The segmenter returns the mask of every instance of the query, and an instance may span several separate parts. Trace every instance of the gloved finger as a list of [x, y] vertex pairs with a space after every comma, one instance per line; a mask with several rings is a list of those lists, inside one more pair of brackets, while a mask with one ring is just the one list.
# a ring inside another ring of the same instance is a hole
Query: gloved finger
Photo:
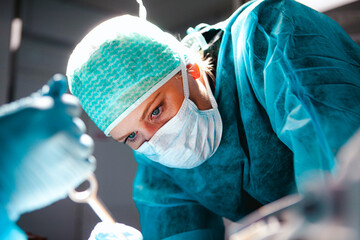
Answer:
[[92, 161], [91, 157], [94, 151], [94, 142], [92, 138], [88, 135], [87, 134], [83, 134], [79, 136], [74, 136], [73, 132], [71, 132], [71, 134], [68, 130], [65, 135], [68, 136], [66, 144], [64, 141], [63, 145], [70, 146], [71, 146], [71, 149], [69, 149], [68, 153], [72, 158], [86, 161], [92, 165], [94, 161]]
[[92, 138], [88, 135], [86, 134], [82, 134], [79, 139], [79, 145], [81, 149], [81, 152], [84, 158], [88, 158], [94, 151], [94, 142]]
[[32, 108], [44, 110], [52, 108], [54, 105], [54, 99], [48, 96], [43, 96], [45, 97], [33, 98], [26, 98], [32, 101], [28, 101], [27, 104], [23, 104], [23, 106], [21, 106], [21, 102], [18, 106], [19, 110], [21, 108]]
[[61, 97], [61, 103], [65, 104], [66, 106], [66, 110], [67, 114], [71, 115], [72, 116], [76, 117], [81, 115], [82, 110], [77, 98], [69, 94], [63, 94]]
[[94, 171], [96, 167], [96, 158], [92, 155], [90, 156], [86, 159], [87, 163], [88, 161], [90, 165], [93, 166]]
[[79, 118], [74, 118], [73, 120], [74, 124], [76, 127], [77, 128], [73, 130], [75, 131], [79, 134], [81, 135], [82, 134], [86, 132], [86, 126], [84, 122]]
[[42, 94], [46, 96], [50, 96], [54, 98], [60, 98], [67, 90], [67, 81], [65, 76], [61, 74], [55, 74], [49, 81], [42, 89]]
[[75, 118], [67, 119], [65, 119], [62, 123], [62, 125], [58, 127], [60, 131], [61, 130], [65, 130], [69, 134], [76, 138], [80, 138], [86, 131], [86, 127], [85, 124], [80, 118], [76, 117]]

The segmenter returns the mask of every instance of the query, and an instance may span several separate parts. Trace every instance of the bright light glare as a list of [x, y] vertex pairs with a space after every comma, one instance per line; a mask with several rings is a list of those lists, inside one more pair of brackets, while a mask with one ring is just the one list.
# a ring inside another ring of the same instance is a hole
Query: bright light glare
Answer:
[[21, 41], [22, 24], [22, 20], [19, 18], [14, 18], [11, 25], [10, 43], [10, 51], [15, 51], [20, 47]]
[[299, 2], [316, 10], [320, 12], [324, 12], [330, 10], [356, 1], [357, 0], [296, 0]]

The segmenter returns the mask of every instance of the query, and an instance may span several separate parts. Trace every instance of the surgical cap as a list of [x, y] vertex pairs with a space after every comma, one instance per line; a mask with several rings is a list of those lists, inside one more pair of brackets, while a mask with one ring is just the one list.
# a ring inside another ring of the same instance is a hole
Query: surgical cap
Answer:
[[75, 48], [68, 61], [67, 72], [70, 92], [78, 98], [84, 110], [100, 129], [108, 136], [110, 131], [131, 112], [179, 71], [182, 59], [188, 62], [190, 58], [186, 50], [176, 38], [164, 32], [152, 23], [134, 16], [125, 15], [107, 20], [91, 30]]

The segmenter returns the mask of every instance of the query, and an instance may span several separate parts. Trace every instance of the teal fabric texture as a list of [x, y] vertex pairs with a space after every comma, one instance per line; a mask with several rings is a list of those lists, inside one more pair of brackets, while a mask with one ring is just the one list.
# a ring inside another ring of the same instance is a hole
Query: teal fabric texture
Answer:
[[20, 240], [26, 240], [28, 239], [25, 233], [18, 227], [14, 221], [9, 219], [7, 211], [0, 204], [0, 239], [5, 240], [15, 240], [13, 239]]
[[257, 208], [294, 192], [301, 192], [302, 185], [311, 175], [316, 175], [319, 181], [327, 175], [336, 176], [338, 164], [335, 156], [340, 148], [356, 131], [360, 125], [360, 48], [350, 38], [338, 24], [326, 16], [300, 4], [292, 0], [266, 0], [249, 2], [233, 14], [222, 26], [224, 32], [217, 59], [215, 95], [223, 123], [223, 136], [219, 147], [213, 156], [200, 166], [192, 169], [182, 169], [168, 168], [134, 153], [138, 164], [138, 169], [133, 188], [133, 197], [140, 214], [141, 231], [145, 239], [189, 239], [224, 239], [224, 228], [221, 216], [236, 221]]
[[112, 128], [152, 93], [180, 70], [180, 54], [185, 55], [179, 42], [172, 36], [164, 32], [152, 24], [139, 18], [126, 15], [108, 20], [91, 31], [75, 48], [69, 60], [67, 73], [70, 90], [79, 100], [84, 110], [100, 129], [108, 135]]

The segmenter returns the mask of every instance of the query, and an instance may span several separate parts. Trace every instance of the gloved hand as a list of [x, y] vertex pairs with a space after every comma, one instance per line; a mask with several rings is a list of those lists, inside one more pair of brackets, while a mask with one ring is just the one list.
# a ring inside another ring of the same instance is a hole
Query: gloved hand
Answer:
[[[136, 229], [127, 225], [118, 223], [113, 223], [99, 222], [95, 227], [91, 233], [89, 240], [142, 240], [143, 238], [141, 232]], [[125, 239], [120, 237], [124, 236], [126, 238]]]
[[4, 205], [11, 220], [16, 220], [20, 214], [40, 208], [66, 197], [69, 190], [80, 184], [95, 168], [95, 160], [91, 155], [93, 151], [93, 141], [89, 136], [84, 134], [85, 125], [78, 117], [81, 111], [76, 98], [66, 93], [67, 83], [65, 77], [61, 75], [55, 75], [40, 91], [28, 97], [0, 107], [0, 167], [1, 171], [0, 178], [0, 206]]

